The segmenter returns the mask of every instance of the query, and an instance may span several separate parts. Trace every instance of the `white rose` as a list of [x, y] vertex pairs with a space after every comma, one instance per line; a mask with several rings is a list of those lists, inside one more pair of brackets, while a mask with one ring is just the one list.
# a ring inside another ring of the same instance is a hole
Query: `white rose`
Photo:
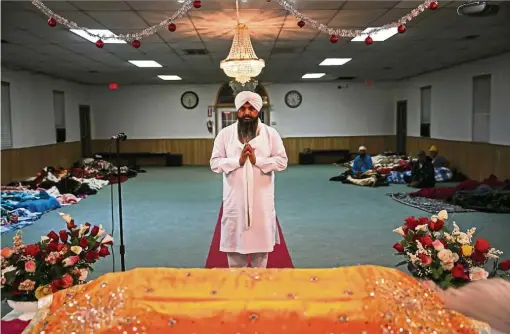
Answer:
[[426, 224], [422, 225], [420, 225], [415, 228], [417, 231], [421, 231], [425, 232], [428, 231], [428, 225]]
[[102, 225], [99, 225], [99, 230], [97, 235], [95, 236], [98, 238], [100, 237], [106, 232]]
[[454, 263], [458, 261], [460, 259], [459, 258], [458, 254], [454, 253], [451, 251], [447, 249], [443, 249], [438, 252], [437, 256], [441, 263], [444, 269], [449, 268], [453, 268]]
[[448, 219], [448, 214], [446, 210], [441, 210], [438, 214], [438, 218], [443, 221], [447, 219]]
[[452, 270], [454, 266], [454, 262], [450, 262], [448, 263], [441, 263], [441, 265], [444, 271], [445, 270], [450, 271]]
[[478, 267], [472, 267], [471, 269], [470, 267], [469, 276], [471, 281], [484, 280], [488, 278], [489, 274], [485, 269]]
[[49, 237], [45, 236], [41, 236], [41, 242], [43, 242], [43, 243], [49, 240]]
[[402, 236], [403, 237], [405, 237], [405, 234], [402, 227], [400, 227], [398, 228], [393, 230], [393, 232], [398, 234]]

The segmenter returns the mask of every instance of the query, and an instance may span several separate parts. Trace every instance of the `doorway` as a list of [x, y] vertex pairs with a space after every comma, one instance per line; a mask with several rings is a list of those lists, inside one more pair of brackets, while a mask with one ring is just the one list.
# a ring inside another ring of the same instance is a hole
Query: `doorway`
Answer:
[[396, 146], [397, 144], [396, 150], [398, 154], [406, 154], [407, 124], [407, 100], [397, 101], [397, 107], [396, 130]]
[[92, 157], [91, 136], [91, 123], [90, 110], [90, 106], [86, 105], [80, 105], [79, 108], [80, 126], [81, 148], [81, 154], [82, 158], [88, 158]]

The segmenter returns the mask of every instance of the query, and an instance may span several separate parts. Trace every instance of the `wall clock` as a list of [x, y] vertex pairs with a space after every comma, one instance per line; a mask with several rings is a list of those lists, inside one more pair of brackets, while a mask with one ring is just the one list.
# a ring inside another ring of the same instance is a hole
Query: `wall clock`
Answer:
[[295, 108], [299, 107], [302, 102], [302, 94], [295, 90], [291, 90], [293, 91], [289, 91], [285, 96], [285, 101], [286, 105], [290, 108]]
[[199, 98], [197, 94], [196, 93], [191, 91], [187, 91], [182, 94], [181, 99], [181, 103], [183, 107], [190, 110], [196, 108], [199, 102]]

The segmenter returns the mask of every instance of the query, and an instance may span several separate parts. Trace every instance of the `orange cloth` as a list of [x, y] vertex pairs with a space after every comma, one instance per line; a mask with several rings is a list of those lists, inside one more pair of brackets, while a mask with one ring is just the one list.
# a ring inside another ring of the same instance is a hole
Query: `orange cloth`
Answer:
[[107, 274], [87, 284], [61, 291], [39, 302], [43, 305], [25, 333], [133, 333], [225, 334], [242, 333], [276, 334], [287, 333], [297, 334], [332, 333], [446, 333], [478, 333], [471, 319], [451, 311], [445, 310], [439, 298], [413, 278], [397, 270], [373, 266], [357, 266], [332, 269], [193, 269], [140, 268], [123, 273]]

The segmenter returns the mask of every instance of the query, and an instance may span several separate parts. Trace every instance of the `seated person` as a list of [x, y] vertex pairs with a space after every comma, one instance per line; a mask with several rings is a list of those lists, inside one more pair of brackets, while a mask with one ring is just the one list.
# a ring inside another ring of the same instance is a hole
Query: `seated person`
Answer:
[[432, 160], [432, 161], [434, 168], [448, 167], [448, 162], [443, 156], [439, 156], [438, 154], [438, 150], [436, 146], [432, 145], [429, 150], [429, 155]]
[[353, 162], [352, 170], [352, 174], [357, 175], [361, 174], [370, 170], [373, 168], [371, 156], [366, 153], [367, 150], [365, 146], [360, 146], [359, 149], [359, 153], [356, 157]]
[[418, 160], [413, 163], [413, 165], [410, 178], [405, 178], [405, 181], [408, 182], [408, 186], [416, 188], [430, 188], [435, 186], [435, 172], [434, 167], [432, 163], [432, 159], [430, 157], [426, 156], [424, 151], [418, 151]]

